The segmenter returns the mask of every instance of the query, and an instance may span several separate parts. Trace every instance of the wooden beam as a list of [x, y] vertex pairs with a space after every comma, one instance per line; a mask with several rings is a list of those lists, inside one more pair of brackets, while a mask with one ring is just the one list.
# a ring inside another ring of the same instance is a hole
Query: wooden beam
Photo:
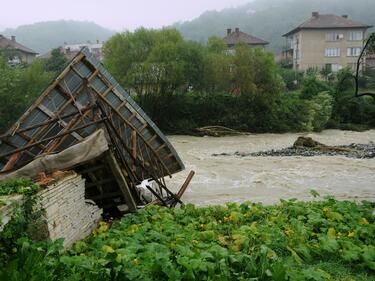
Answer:
[[55, 139], [66, 135], [78, 130], [84, 129], [85, 128], [102, 122], [106, 120], [107, 119], [100, 119], [102, 120], [95, 121], [76, 128], [70, 130], [56, 135], [27, 145], [18, 149], [12, 151], [4, 154], [0, 155], [0, 159], [18, 152], [20, 152], [27, 149], [45, 142], [50, 141]]
[[[89, 85], [89, 87], [97, 93], [101, 100], [105, 102], [108, 107], [110, 107], [111, 111], [115, 112], [121, 120], [123, 120], [132, 130], [137, 131], [137, 129], [134, 125], [121, 115], [121, 114], [113, 105], [109, 103], [109, 101], [104, 98], [101, 93], [100, 93], [94, 88]], [[140, 134], [138, 134], [139, 136], [152, 152], [157, 159], [158, 159], [162, 166], [170, 177], [171, 177], [171, 174], [168, 168], [157, 153], [155, 151], [149, 142]]]
[[18, 121], [10, 130], [12, 132], [16, 130], [19, 124], [21, 124], [29, 115], [42, 101], [52, 90], [65, 76], [70, 70], [70, 66], [73, 66], [80, 62], [85, 56], [83, 53], [81, 53], [75, 57], [68, 68], [67, 66], [63, 71], [48, 87], [38, 99], [34, 102], [33, 106], [28, 109], [21, 117]]
[[[51, 118], [55, 118], [56, 116], [55, 114], [46, 107], [44, 105], [40, 104], [38, 107], [38, 109], [42, 111], [48, 116]], [[61, 126], [65, 128], [68, 124], [63, 120], [58, 120], [57, 123], [61, 125]], [[72, 136], [78, 140], [79, 141], [83, 139], [80, 135], [74, 132], [73, 134], [72, 132]], [[73, 100], [74, 102], [74, 99]]]
[[[180, 200], [182, 196], [185, 192], [187, 188], [195, 174], [195, 172], [191, 170], [188, 176], [185, 181], [176, 195]], [[171, 205], [171, 207], [174, 207], [177, 203], [177, 201], [174, 201]]]
[[[137, 159], [137, 135], [136, 131], [132, 131], [131, 137], [131, 141], [132, 157], [135, 159]], [[132, 168], [134, 172], [135, 170], [136, 172], [136, 167], [134, 164]]]
[[127, 182], [117, 161], [112, 151], [108, 151], [106, 154], [106, 160], [110, 167], [118, 185], [121, 191], [125, 201], [128, 206], [130, 211], [132, 212], [136, 211], [137, 207], [137, 206], [133, 197], [130, 189]]
[[[51, 123], [55, 122], [58, 120], [62, 120], [75, 115], [79, 114], [79, 112], [73, 112], [75, 113], [70, 113], [62, 116], [56, 117], [40, 123], [26, 127], [22, 129], [16, 131], [14, 134], [18, 134], [23, 133], [30, 130], [41, 127], [42, 126], [47, 125]], [[5, 134], [1, 136], [0, 135], [0, 140], [2, 141], [6, 138], [8, 138], [12, 136], [12, 134]], [[92, 106], [88, 106], [90, 107], [85, 108], [85, 110], [92, 108]]]

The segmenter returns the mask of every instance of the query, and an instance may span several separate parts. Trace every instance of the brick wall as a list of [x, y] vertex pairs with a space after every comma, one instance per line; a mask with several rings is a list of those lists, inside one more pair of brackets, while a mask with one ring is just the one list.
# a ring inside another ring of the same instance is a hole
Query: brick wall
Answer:
[[[97, 207], [94, 202], [85, 199], [85, 179], [76, 173], [72, 173], [65, 176], [41, 191], [39, 192], [41, 208], [45, 211], [41, 219], [43, 223], [36, 223], [36, 228], [32, 230], [36, 235], [40, 232], [41, 237], [48, 237], [53, 240], [61, 238], [64, 238], [64, 247], [69, 248], [75, 241], [86, 238], [96, 227], [101, 218], [102, 210]], [[6, 216], [9, 217], [11, 204], [0, 208], [0, 213], [3, 213], [3, 218], [6, 210]]]

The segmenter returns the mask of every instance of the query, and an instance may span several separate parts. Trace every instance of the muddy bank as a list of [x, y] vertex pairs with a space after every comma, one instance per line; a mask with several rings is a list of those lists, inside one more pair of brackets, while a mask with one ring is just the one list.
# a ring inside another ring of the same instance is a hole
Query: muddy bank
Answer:
[[[232, 154], [237, 151], [246, 154], [262, 151], [280, 150], [291, 145], [302, 134], [257, 134], [259, 135], [235, 136], [218, 138], [212, 137], [169, 136], [169, 138], [182, 158], [186, 166], [186, 170], [174, 176], [168, 183], [177, 190], [187, 176], [189, 170], [195, 170], [197, 173], [184, 196], [184, 201], [202, 205], [219, 204], [230, 201], [242, 202], [248, 200], [257, 202], [274, 203], [280, 199], [297, 198], [303, 200], [310, 200], [309, 190], [314, 189], [324, 195], [333, 195], [340, 199], [350, 199], [375, 201], [375, 158], [367, 159], [348, 158], [342, 155], [333, 155], [329, 157], [320, 155], [313, 157], [295, 156], [283, 157], [285, 156], [239, 157], [235, 155], [223, 156], [211, 156], [223, 153]], [[333, 130], [328, 130], [321, 133], [306, 135], [322, 143], [333, 146], [348, 145], [355, 143], [368, 144], [375, 141], [375, 130], [364, 132], [356, 132]]]

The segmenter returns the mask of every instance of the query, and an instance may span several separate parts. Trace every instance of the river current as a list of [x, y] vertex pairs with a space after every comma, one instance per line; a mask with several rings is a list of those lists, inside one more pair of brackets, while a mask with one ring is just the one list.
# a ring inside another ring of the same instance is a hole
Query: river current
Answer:
[[282, 199], [296, 198], [302, 200], [311, 200], [310, 190], [314, 190], [323, 195], [332, 195], [339, 199], [375, 201], [375, 158], [369, 159], [353, 159], [342, 156], [324, 156], [304, 157], [300, 156], [276, 157], [211, 156], [215, 154], [241, 152], [246, 153], [285, 148], [291, 146], [298, 136], [308, 136], [327, 145], [345, 145], [353, 143], [367, 144], [371, 141], [375, 143], [375, 130], [363, 132], [357, 132], [334, 130], [326, 130], [321, 133], [301, 134], [290, 133], [284, 134], [254, 134], [246, 136], [213, 137], [169, 136], [169, 139], [176, 149], [186, 166], [186, 170], [175, 175], [166, 182], [175, 192], [181, 186], [190, 170], [194, 170], [196, 174], [183, 197], [183, 202], [203, 205], [222, 204], [229, 201], [240, 202], [248, 201], [272, 204]]

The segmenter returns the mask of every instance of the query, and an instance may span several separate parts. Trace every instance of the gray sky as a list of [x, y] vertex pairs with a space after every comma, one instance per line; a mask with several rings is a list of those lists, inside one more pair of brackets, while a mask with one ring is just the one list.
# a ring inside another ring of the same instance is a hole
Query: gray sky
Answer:
[[21, 25], [42, 21], [66, 19], [67, 20], [84, 20], [93, 21], [105, 27], [119, 31], [126, 29], [133, 29], [140, 26], [158, 28], [179, 21], [191, 20], [207, 10], [220, 10], [227, 7], [231, 7], [250, 2], [252, 0], [58, 0], [20, 0], [16, 1], [6, 0], [0, 0], [0, 4], [2, 12], [0, 19], [0, 30], [6, 27], [15, 27]]

